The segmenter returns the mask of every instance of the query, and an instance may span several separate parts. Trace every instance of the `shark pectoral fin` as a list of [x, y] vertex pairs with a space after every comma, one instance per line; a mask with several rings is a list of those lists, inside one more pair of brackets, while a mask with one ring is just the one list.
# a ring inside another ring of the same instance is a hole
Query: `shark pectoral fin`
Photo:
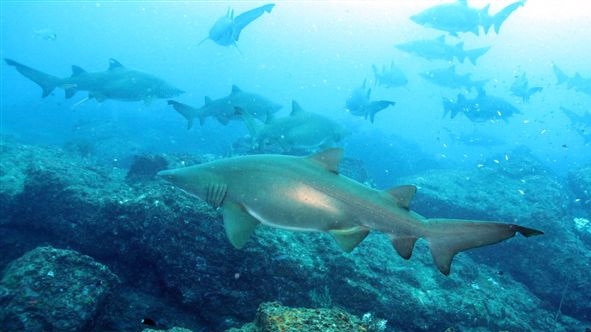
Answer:
[[410, 259], [415, 244], [418, 238], [411, 236], [399, 236], [391, 235], [390, 238], [394, 248], [401, 257], [405, 259]]
[[417, 190], [416, 186], [412, 185], [405, 185], [399, 186], [385, 191], [392, 196], [396, 203], [398, 207], [408, 209], [409, 205], [415, 194]]
[[350, 252], [361, 242], [362, 242], [369, 233], [369, 229], [362, 227], [357, 226], [349, 229], [339, 230], [330, 230], [329, 232], [334, 238], [341, 249], [346, 252]]
[[326, 150], [316, 153], [306, 158], [310, 159], [320, 163], [324, 168], [331, 172], [338, 174], [339, 164], [342, 159], [343, 155], [343, 150], [340, 148], [331, 148]]
[[253, 217], [240, 205], [234, 202], [225, 202], [222, 207], [225, 232], [230, 242], [235, 248], [240, 249], [244, 246], [260, 222]]
[[432, 256], [439, 270], [445, 275], [449, 274], [453, 257], [459, 252], [473, 248], [480, 247], [497, 243], [512, 237], [518, 232], [527, 237], [544, 234], [541, 231], [512, 224], [464, 220], [442, 219], [429, 219], [427, 225], [425, 238], [428, 240]]

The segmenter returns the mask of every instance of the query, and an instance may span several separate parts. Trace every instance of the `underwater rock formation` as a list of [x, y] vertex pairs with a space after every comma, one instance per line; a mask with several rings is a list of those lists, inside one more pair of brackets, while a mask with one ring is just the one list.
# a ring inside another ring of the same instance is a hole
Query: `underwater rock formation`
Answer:
[[0, 282], [1, 293], [0, 298], [0, 330], [11, 331], [79, 331], [89, 328], [88, 324], [94, 318], [113, 288], [118, 282], [118, 278], [108, 268], [89, 257], [70, 250], [57, 249], [50, 247], [38, 247], [9, 264], [3, 273]]
[[583, 206], [591, 207], [591, 165], [587, 165], [580, 168], [569, 172], [568, 177], [568, 182], [571, 189], [575, 195], [579, 203]]
[[[95, 330], [140, 330], [138, 324], [146, 313], [165, 328], [176, 326], [197, 330], [222, 331], [253, 319], [259, 303], [278, 300], [288, 306], [317, 308], [339, 306], [358, 316], [368, 311], [389, 321], [388, 327], [397, 330], [444, 330], [448, 327], [516, 331], [567, 329], [581, 324], [568, 316], [585, 317], [583, 298], [589, 298], [585, 267], [576, 272], [565, 268], [562, 258], [583, 253], [571, 236], [563, 232], [568, 239], [545, 236], [536, 241], [510, 241], [488, 255], [481, 249], [459, 255], [454, 262], [454, 275], [444, 279], [434, 267], [424, 242], [419, 242], [412, 261], [404, 261], [394, 253], [387, 238], [378, 233], [370, 234], [366, 241], [350, 254], [342, 253], [331, 238], [325, 234], [292, 232], [260, 227], [245, 250], [236, 250], [226, 241], [220, 215], [200, 201], [160, 181], [144, 181], [130, 186], [125, 182], [126, 171], [112, 167], [104, 168], [58, 149], [24, 145], [6, 140], [0, 143], [0, 267], [41, 244], [72, 248], [105, 264], [121, 278], [125, 286], [105, 305], [107, 313], [97, 323]], [[403, 181], [422, 185], [412, 207], [429, 215], [522, 219], [544, 229], [559, 229], [564, 191], [559, 198], [556, 193], [566, 189], [549, 175], [523, 170], [527, 187], [514, 175], [521, 169], [495, 169], [483, 167], [472, 172], [444, 171], [425, 172]], [[567, 274], [572, 279], [557, 323], [554, 318], [563, 289], [562, 282]], [[553, 249], [559, 258], [549, 262], [539, 252]], [[478, 255], [480, 264], [471, 260], [471, 255]], [[527, 282], [529, 289], [515, 279]], [[583, 263], [574, 259], [574, 267]]]
[[380, 332], [386, 330], [387, 321], [373, 318], [371, 314], [367, 314], [360, 318], [349, 314], [343, 310], [334, 308], [330, 309], [325, 308], [319, 309], [297, 308], [292, 308], [284, 306], [277, 302], [271, 302], [267, 303], [262, 303], [257, 310], [255, 322], [246, 324], [240, 328], [231, 328], [225, 332], [255, 332], [259, 331], [272, 332], [295, 332], [299, 331], [318, 332], [339, 332], [343, 331], [354, 332]]

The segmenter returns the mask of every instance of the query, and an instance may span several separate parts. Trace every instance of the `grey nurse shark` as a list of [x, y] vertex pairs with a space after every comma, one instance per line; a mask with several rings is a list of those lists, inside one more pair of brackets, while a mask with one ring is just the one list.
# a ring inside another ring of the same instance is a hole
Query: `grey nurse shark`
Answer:
[[362, 116], [366, 119], [369, 119], [371, 123], [374, 123], [375, 115], [380, 111], [396, 104], [396, 102], [386, 100], [370, 101], [371, 93], [371, 88], [366, 88], [366, 81], [364, 80], [363, 84], [359, 87], [353, 90], [351, 94], [346, 101], [346, 109], [353, 115], [358, 116]]
[[494, 122], [498, 120], [503, 120], [507, 122], [509, 117], [522, 113], [520, 110], [504, 99], [499, 97], [486, 94], [484, 90], [479, 90], [478, 94], [475, 98], [467, 99], [464, 95], [460, 93], [455, 101], [447, 98], [443, 98], [444, 116], [450, 113], [452, 119], [456, 117], [456, 115], [462, 113], [472, 122]]
[[525, 0], [518, 1], [508, 5], [492, 16], [488, 13], [490, 4], [481, 9], [474, 8], [469, 6], [467, 0], [458, 0], [455, 2], [438, 5], [429, 8], [418, 14], [411, 16], [411, 20], [418, 24], [447, 32], [452, 35], [456, 35], [461, 32], [471, 32], [479, 36], [481, 26], [486, 34], [492, 26], [497, 34], [502, 24], [515, 10], [525, 4]]
[[543, 90], [543, 88], [539, 86], [530, 87], [527, 77], [525, 72], [516, 77], [510, 88], [511, 93], [517, 97], [521, 97], [523, 102], [525, 103], [529, 101], [530, 97], [534, 94]]
[[225, 232], [232, 245], [238, 249], [244, 246], [257, 226], [261, 224], [272, 227], [296, 231], [323, 232], [331, 234], [341, 249], [349, 253], [373, 230], [387, 234], [395, 249], [402, 258], [410, 259], [416, 240], [423, 238], [427, 241], [433, 258], [440, 272], [449, 275], [453, 257], [459, 252], [469, 249], [497, 243], [512, 237], [518, 232], [527, 237], [544, 234], [538, 230], [508, 223], [453, 219], [426, 218], [410, 210], [409, 206], [417, 187], [410, 185], [395, 187], [388, 190], [376, 190], [339, 174], [338, 169], [343, 153], [341, 149], [329, 149], [307, 157], [265, 154], [228, 158], [189, 167], [162, 171], [158, 175], [187, 192], [202, 199], [222, 212]]
[[197, 108], [172, 100], [168, 100], [168, 104], [174, 107], [182, 116], [186, 118], [188, 125], [188, 129], [192, 128], [195, 117], [199, 120], [200, 124], [203, 125], [207, 117], [215, 117], [221, 124], [226, 125], [231, 120], [240, 118], [239, 110], [247, 113], [254, 117], [263, 121], [268, 121], [281, 107], [281, 106], [260, 95], [244, 91], [233, 84], [231, 92], [228, 96], [214, 100], [206, 96], [204, 106]]
[[164, 80], [152, 75], [125, 67], [114, 59], [109, 59], [109, 67], [106, 71], [96, 72], [88, 72], [77, 66], [72, 66], [72, 73], [71, 77], [60, 78], [29, 67], [10, 59], [4, 59], [8, 65], [15, 67], [17, 71], [37, 84], [43, 89], [42, 97], [46, 97], [56, 88], [61, 88], [65, 90], [65, 97], [70, 98], [80, 91], [88, 91], [88, 100], [93, 98], [100, 102], [109, 99], [125, 101], [143, 101], [148, 102], [157, 98], [173, 98], [185, 92], [172, 86]]
[[254, 148], [263, 151], [267, 151], [272, 148], [278, 148], [283, 152], [288, 152], [306, 150], [316, 150], [330, 147], [340, 142], [349, 133], [343, 126], [324, 116], [303, 110], [297, 102], [293, 100], [292, 105], [292, 110], [289, 116], [281, 118], [274, 118], [264, 124], [259, 124], [247, 113], [244, 114], [244, 119], [250, 132], [252, 139]]
[[577, 72], [572, 76], [570, 77], [564, 73], [564, 71], [560, 69], [557, 65], [553, 64], [553, 70], [557, 79], [557, 85], [566, 84], [568, 89], [573, 89], [576, 91], [591, 95], [591, 77], [585, 78]]
[[273, 4], [268, 4], [253, 9], [234, 17], [233, 9], [228, 9], [226, 14], [218, 19], [210, 29], [208, 36], [200, 42], [200, 44], [209, 39], [222, 46], [228, 46], [232, 45], [236, 46], [236, 44], [239, 39], [241, 31], [249, 24], [258, 18], [266, 12], [269, 14], [275, 5]]
[[375, 81], [376, 86], [378, 84], [390, 88], [403, 86], [408, 83], [408, 79], [402, 70], [391, 61], [389, 67], [383, 65], [380, 71], [376, 65], [371, 65], [374, 73]]
[[464, 48], [464, 43], [460, 42], [455, 45], [448, 44], [445, 40], [445, 36], [442, 35], [436, 38], [424, 40], [417, 40], [395, 45], [395, 47], [403, 51], [420, 56], [421, 57], [430, 60], [442, 60], [451, 61], [455, 58], [463, 64], [465, 58], [468, 58], [472, 64], [476, 65], [477, 59], [486, 53], [491, 47], [485, 47], [466, 50]]
[[487, 79], [481, 80], [472, 80], [471, 74], [458, 74], [456, 71], [456, 65], [451, 66], [446, 68], [440, 68], [427, 71], [419, 74], [420, 76], [429, 81], [440, 86], [454, 89], [457, 88], [464, 88], [468, 90], [475, 89], [480, 91], [488, 80]]

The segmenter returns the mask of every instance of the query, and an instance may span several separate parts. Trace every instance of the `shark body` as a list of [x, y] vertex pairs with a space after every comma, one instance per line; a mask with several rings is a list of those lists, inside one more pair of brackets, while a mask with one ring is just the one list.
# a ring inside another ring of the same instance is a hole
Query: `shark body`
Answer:
[[201, 43], [209, 39], [222, 46], [228, 46], [232, 45], [236, 46], [238, 40], [241, 32], [246, 26], [258, 18], [266, 12], [269, 14], [275, 5], [273, 4], [268, 4], [250, 10], [235, 17], [232, 9], [228, 9], [227, 13], [216, 21], [209, 31], [208, 37], [201, 41]]
[[396, 251], [405, 259], [410, 259], [416, 240], [422, 237], [428, 241], [432, 256], [439, 270], [445, 275], [449, 275], [452, 260], [455, 254], [468, 249], [496, 243], [520, 233], [527, 237], [544, 233], [540, 231], [512, 224], [492, 222], [446, 219], [427, 219], [409, 210], [409, 204], [416, 191], [415, 186], [402, 186], [383, 191], [370, 188], [337, 173], [342, 154], [342, 149], [329, 149], [307, 157], [299, 157], [279, 155], [253, 155], [224, 159], [190, 167], [161, 171], [158, 175], [222, 211], [226, 235], [234, 247], [239, 248], [244, 246], [256, 227], [261, 224], [273, 227], [297, 231], [329, 232], [344, 251], [351, 252], [373, 229], [388, 234]]
[[360, 87], [354, 89], [346, 101], [346, 109], [353, 115], [358, 116], [362, 116], [366, 119], [369, 119], [372, 124], [374, 122], [375, 116], [380, 111], [396, 104], [396, 102], [386, 100], [370, 101], [371, 93], [371, 88], [366, 88], [366, 80]]
[[486, 53], [491, 47], [485, 47], [466, 50], [464, 48], [464, 43], [460, 42], [455, 45], [448, 44], [445, 40], [445, 36], [443, 35], [433, 39], [418, 40], [397, 44], [395, 47], [405, 52], [410, 53], [429, 60], [442, 60], [451, 61], [455, 58], [462, 63], [467, 57], [472, 64], [476, 65], [477, 59]]
[[515, 114], [522, 114], [520, 110], [504, 99], [499, 97], [486, 94], [484, 90], [480, 90], [477, 97], [468, 100], [464, 95], [460, 93], [455, 101], [447, 98], [443, 98], [444, 118], [449, 112], [452, 119], [459, 113], [464, 114], [467, 118], [473, 122], [482, 122], [503, 120], [507, 122], [509, 117], [513, 116]]
[[536, 86], [530, 87], [529, 82], [527, 78], [526, 73], [522, 73], [521, 76], [516, 77], [510, 88], [511, 93], [517, 97], [521, 97], [523, 102], [527, 103], [532, 95], [538, 92], [542, 91], [543, 87]]
[[253, 146], [262, 151], [266, 151], [270, 148], [279, 148], [281, 152], [289, 152], [301, 150], [314, 150], [331, 147], [342, 140], [348, 133], [341, 125], [322, 115], [303, 110], [297, 102], [293, 100], [291, 114], [286, 117], [272, 119], [266, 123], [259, 126], [249, 114], [244, 114], [244, 119], [250, 132], [253, 142]]
[[456, 71], [456, 65], [451, 66], [446, 68], [440, 68], [427, 71], [419, 74], [420, 76], [429, 81], [435, 84], [443, 87], [455, 89], [458, 88], [463, 88], [470, 90], [474, 88], [478, 90], [482, 90], [483, 86], [489, 80], [473, 80], [470, 73], [464, 74], [458, 74]]
[[168, 104], [174, 107], [182, 116], [186, 118], [188, 125], [188, 129], [192, 128], [194, 120], [196, 117], [202, 126], [205, 122], [205, 119], [209, 117], [216, 118], [221, 124], [226, 125], [232, 120], [240, 120], [240, 113], [247, 113], [253, 117], [263, 121], [268, 121], [281, 107], [281, 106], [260, 95], [244, 91], [234, 84], [229, 95], [222, 98], [213, 100], [206, 96], [204, 106], [198, 108], [172, 100], [168, 100]]
[[408, 83], [408, 79], [401, 69], [392, 62], [391, 62], [389, 68], [385, 65], [382, 66], [381, 70], [375, 65], [371, 65], [374, 73], [375, 81], [376, 86], [378, 84], [390, 88], [403, 86]]
[[46, 97], [58, 87], [64, 89], [66, 98], [70, 98], [80, 91], [88, 91], [88, 99], [95, 99], [100, 102], [109, 99], [125, 101], [142, 101], [149, 102], [154, 99], [161, 98], [173, 98], [185, 92], [172, 86], [165, 81], [153, 75], [127, 68], [114, 59], [109, 59], [109, 67], [106, 71], [98, 72], [88, 72], [78, 66], [72, 66], [72, 73], [70, 77], [61, 78], [42, 72], [9, 59], [4, 59], [8, 65], [15, 67], [17, 71], [37, 84], [43, 89], [42, 97]]
[[479, 9], [469, 6], [466, 0], [459, 0], [455, 2], [443, 4], [429, 8], [418, 14], [411, 16], [411, 20], [418, 24], [443, 31], [445, 31], [454, 36], [463, 32], [471, 32], [476, 35], [480, 35], [481, 26], [486, 34], [493, 26], [497, 34], [502, 24], [514, 11], [525, 4], [525, 0], [518, 1], [508, 5], [492, 16], [489, 13], [489, 5]]

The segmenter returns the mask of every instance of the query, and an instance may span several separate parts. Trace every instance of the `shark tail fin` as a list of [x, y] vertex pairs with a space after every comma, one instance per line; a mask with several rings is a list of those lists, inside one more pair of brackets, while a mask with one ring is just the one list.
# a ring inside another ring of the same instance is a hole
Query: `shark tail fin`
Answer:
[[369, 117], [370, 122], [373, 123], [375, 118], [375, 115], [380, 111], [390, 106], [395, 106], [396, 102], [385, 100], [382, 100], [378, 101], [373, 101], [368, 104], [365, 106], [366, 110], [366, 117]]
[[37, 84], [43, 89], [42, 96], [44, 98], [48, 96], [54, 89], [60, 85], [61, 81], [58, 77], [51, 75], [45, 73], [35, 69], [29, 67], [10, 59], [5, 59], [5, 62], [9, 65], [15, 67], [17, 71]]
[[[187, 128], [188, 130], [192, 128], [194, 122], [194, 118], [199, 115], [198, 114], [198, 109], [195, 108], [185, 104], [172, 100], [168, 100], [168, 104], [172, 106], [178, 112], [187, 120]], [[201, 125], [203, 125], [203, 120], [199, 117]]]
[[491, 47], [481, 47], [483, 48], [478, 48], [466, 51], [465, 54], [473, 65], [477, 65], [476, 64], [477, 59], [486, 53], [490, 48]]
[[451, 264], [454, 256], [459, 252], [500, 242], [512, 237], [517, 233], [519, 233], [526, 237], [542, 235], [543, 231], [512, 224], [467, 220], [445, 219], [428, 219], [425, 225], [425, 237], [429, 243], [430, 250], [433, 258], [440, 272], [447, 276], [450, 272]]
[[553, 64], [552, 67], [557, 80], [557, 84], [561, 84], [567, 82], [569, 78], [568, 77], [557, 65]]
[[443, 97], [442, 100], [444, 111], [443, 118], [445, 118], [449, 112], [450, 115], [451, 113], [451, 119], [455, 118], [458, 112], [458, 108], [456, 104], [454, 103], [452, 99], [447, 98]]
[[489, 16], [490, 20], [490, 25], [484, 29], [487, 31], [491, 24], [498, 35], [500, 30], [501, 26], [508, 17], [518, 8], [525, 5], [526, 0], [521, 0], [509, 5], [508, 5], [496, 14], [493, 16]]

